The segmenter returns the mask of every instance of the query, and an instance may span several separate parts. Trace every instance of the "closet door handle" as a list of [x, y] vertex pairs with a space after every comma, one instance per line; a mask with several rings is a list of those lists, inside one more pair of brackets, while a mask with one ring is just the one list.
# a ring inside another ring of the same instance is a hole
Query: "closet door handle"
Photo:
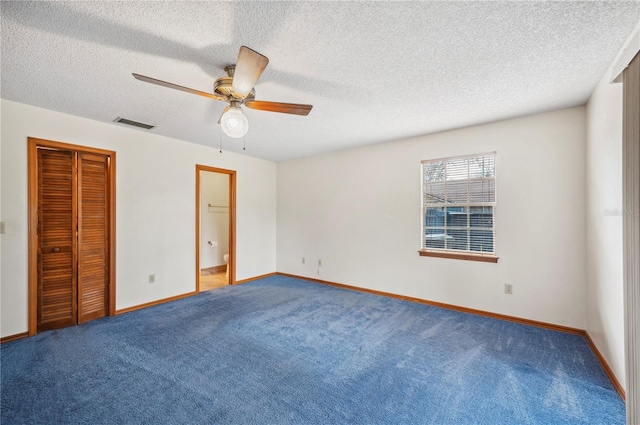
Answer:
[[58, 247], [56, 247], [52, 249], [53, 250], [51, 251], [55, 253], [60, 252], [60, 248]]

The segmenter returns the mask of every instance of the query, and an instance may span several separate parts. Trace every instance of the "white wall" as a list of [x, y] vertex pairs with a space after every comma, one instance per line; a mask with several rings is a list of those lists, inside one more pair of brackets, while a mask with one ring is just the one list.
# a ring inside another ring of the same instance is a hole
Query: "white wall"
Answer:
[[587, 317], [586, 330], [613, 371], [621, 385], [625, 385], [624, 330], [623, 252], [622, 205], [622, 84], [609, 84], [609, 73], [607, 73], [594, 91], [587, 105], [587, 143], [586, 166], [587, 203], [586, 216], [587, 242], [587, 261], [586, 306]]
[[[200, 211], [201, 224], [200, 229], [201, 233], [200, 246], [200, 268], [202, 269], [225, 264], [224, 257], [229, 251], [229, 175], [225, 174], [205, 171], [200, 171], [200, 190], [201, 194]], [[209, 205], [216, 205], [210, 208]]]
[[[569, 109], [356, 149], [277, 163], [277, 271], [462, 306], [584, 329], [585, 310], [585, 107]], [[420, 183], [420, 160], [497, 151], [497, 253], [500, 258], [497, 264], [424, 257], [419, 256], [421, 226]], [[504, 294], [504, 283], [513, 283], [513, 295]], [[322, 259], [322, 267], [317, 266], [317, 259]]]
[[[221, 154], [215, 149], [155, 135], [151, 132], [138, 131], [114, 124], [102, 123], [9, 101], [2, 100], [1, 109], [1, 167], [1, 216], [7, 226], [6, 234], [2, 235], [1, 300], [1, 335], [6, 336], [27, 331], [27, 136], [113, 150], [117, 152], [116, 277], [116, 308], [120, 309], [189, 292], [195, 290], [195, 163], [237, 171], [237, 279], [243, 279], [275, 271], [276, 177], [276, 163], [225, 152]], [[156, 274], [156, 283], [148, 284], [148, 274]]]

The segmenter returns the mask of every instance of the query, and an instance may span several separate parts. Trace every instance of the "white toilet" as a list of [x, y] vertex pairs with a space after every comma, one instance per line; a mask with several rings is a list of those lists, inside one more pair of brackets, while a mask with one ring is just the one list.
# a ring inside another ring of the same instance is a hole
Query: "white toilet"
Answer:
[[226, 264], [227, 264], [226, 269], [226, 271], [225, 276], [228, 277], [229, 275], [229, 265], [228, 267], [229, 254], [224, 254], [223, 259]]

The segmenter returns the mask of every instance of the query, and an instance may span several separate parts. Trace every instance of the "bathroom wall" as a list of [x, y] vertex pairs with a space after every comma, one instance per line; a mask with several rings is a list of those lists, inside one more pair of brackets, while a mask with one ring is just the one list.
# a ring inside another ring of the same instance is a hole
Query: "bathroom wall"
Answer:
[[225, 174], [205, 171], [200, 171], [200, 215], [201, 219], [200, 256], [200, 269], [207, 268], [225, 264], [223, 257], [229, 251], [229, 176]]

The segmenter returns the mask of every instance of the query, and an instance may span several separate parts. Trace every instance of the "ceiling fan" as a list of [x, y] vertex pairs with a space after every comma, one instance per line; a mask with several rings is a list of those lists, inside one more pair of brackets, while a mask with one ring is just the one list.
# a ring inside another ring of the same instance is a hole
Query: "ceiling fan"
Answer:
[[242, 104], [251, 109], [307, 116], [312, 109], [312, 105], [275, 102], [255, 100], [255, 92], [254, 85], [266, 67], [269, 61], [267, 57], [245, 46], [241, 46], [239, 52], [236, 64], [225, 67], [227, 76], [219, 78], [214, 82], [213, 89], [214, 93], [208, 93], [134, 73], [132, 75], [138, 80], [194, 94], [230, 103], [225, 109], [219, 121], [224, 132], [232, 138], [239, 138], [244, 136], [248, 129], [248, 122], [241, 109]]

